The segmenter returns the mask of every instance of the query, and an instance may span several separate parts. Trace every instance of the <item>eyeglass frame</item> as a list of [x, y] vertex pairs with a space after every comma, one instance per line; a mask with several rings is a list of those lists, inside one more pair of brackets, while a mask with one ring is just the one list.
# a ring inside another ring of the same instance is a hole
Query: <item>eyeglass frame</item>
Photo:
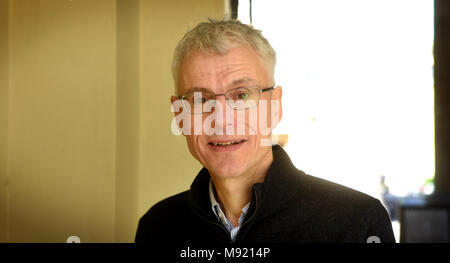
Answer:
[[[257, 88], [258, 92], [258, 100], [256, 105], [258, 105], [259, 104], [260, 96], [261, 93], [272, 90], [277, 86], [276, 85], [266, 88], [264, 88], [262, 89], [257, 86], [244, 87], [240, 87], [232, 89], [229, 90], [222, 94], [216, 94], [211, 91], [207, 91], [213, 94], [215, 98], [218, 96], [224, 96], [227, 100], [227, 98], [226, 94], [231, 91], [240, 89], [245, 88]], [[193, 90], [195, 91], [190, 91], [182, 95], [178, 95], [177, 98], [180, 100], [187, 101], [186, 98], [190, 93], [201, 92], [203, 91], [197, 91]], [[194, 112], [190, 112], [191, 114]]]

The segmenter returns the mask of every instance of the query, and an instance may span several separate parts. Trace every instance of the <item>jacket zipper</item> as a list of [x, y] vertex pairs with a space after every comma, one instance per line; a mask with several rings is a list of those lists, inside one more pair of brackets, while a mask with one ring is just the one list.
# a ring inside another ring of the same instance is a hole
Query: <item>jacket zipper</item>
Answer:
[[252, 221], [252, 220], [255, 216], [257, 212], [258, 208], [258, 197], [256, 191], [257, 190], [254, 190], [255, 198], [255, 210], [251, 217], [242, 224], [240, 230], [237, 234], [235, 241], [235, 243], [239, 243], [237, 241], [243, 238], [239, 238], [243, 235], [241, 234], [242, 232], [243, 226], [244, 226], [250, 222]]

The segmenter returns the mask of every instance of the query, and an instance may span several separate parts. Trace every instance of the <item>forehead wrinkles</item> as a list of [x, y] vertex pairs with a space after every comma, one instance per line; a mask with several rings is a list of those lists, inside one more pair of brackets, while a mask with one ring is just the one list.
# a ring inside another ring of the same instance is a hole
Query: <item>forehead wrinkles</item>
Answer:
[[211, 52], [206, 52], [197, 50], [189, 52], [182, 62], [182, 71], [184, 72], [181, 77], [183, 84], [179, 87], [185, 92], [194, 87], [202, 87], [212, 89], [217, 92], [221, 92], [229, 86], [237, 86], [231, 83], [238, 79], [249, 78], [255, 80], [254, 82], [265, 82], [265, 68], [262, 68], [261, 59], [257, 54], [245, 47], [235, 48], [224, 55]]
[[[255, 79], [253, 72], [249, 66], [249, 65], [242, 63], [243, 64], [223, 65], [218, 65], [204, 69], [196, 70], [194, 72], [191, 85], [196, 86], [203, 86], [209, 88], [225, 88], [230, 85], [237, 84], [243, 84], [243, 82], [250, 82], [250, 80]], [[240, 80], [240, 82], [236, 82], [236, 80]]]
[[232, 82], [237, 80], [240, 79], [250, 79], [254, 78], [251, 68], [248, 64], [243, 63], [239, 64], [227, 65], [223, 67], [218, 69], [216, 77], [216, 84], [221, 85], [228, 85], [232, 84]]

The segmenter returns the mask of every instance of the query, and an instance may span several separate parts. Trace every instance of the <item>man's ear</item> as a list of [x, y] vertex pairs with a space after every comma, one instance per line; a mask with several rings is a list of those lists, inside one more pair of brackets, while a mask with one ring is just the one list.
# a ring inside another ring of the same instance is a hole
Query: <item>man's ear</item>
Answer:
[[172, 96], [170, 97], [171, 105], [173, 105], [173, 104], [177, 99], [178, 101], [178, 97], [176, 96]]
[[273, 123], [272, 128], [272, 129], [276, 127], [281, 120], [282, 118], [282, 88], [281, 86], [277, 86], [272, 92], [272, 100], [277, 102], [276, 106], [278, 103], [278, 109], [272, 109], [273, 114], [277, 114], [275, 116], [279, 117], [274, 119], [277, 120]]

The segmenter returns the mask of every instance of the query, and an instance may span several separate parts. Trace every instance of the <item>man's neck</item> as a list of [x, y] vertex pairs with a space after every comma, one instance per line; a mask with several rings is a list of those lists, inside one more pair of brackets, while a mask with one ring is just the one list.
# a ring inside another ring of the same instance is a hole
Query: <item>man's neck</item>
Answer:
[[234, 226], [238, 226], [239, 218], [243, 209], [250, 201], [252, 188], [255, 183], [262, 183], [270, 166], [273, 161], [273, 155], [271, 149], [259, 164], [258, 163], [254, 169], [247, 173], [239, 176], [223, 178], [211, 174], [215, 189], [217, 194], [216, 198], [227, 217]]

